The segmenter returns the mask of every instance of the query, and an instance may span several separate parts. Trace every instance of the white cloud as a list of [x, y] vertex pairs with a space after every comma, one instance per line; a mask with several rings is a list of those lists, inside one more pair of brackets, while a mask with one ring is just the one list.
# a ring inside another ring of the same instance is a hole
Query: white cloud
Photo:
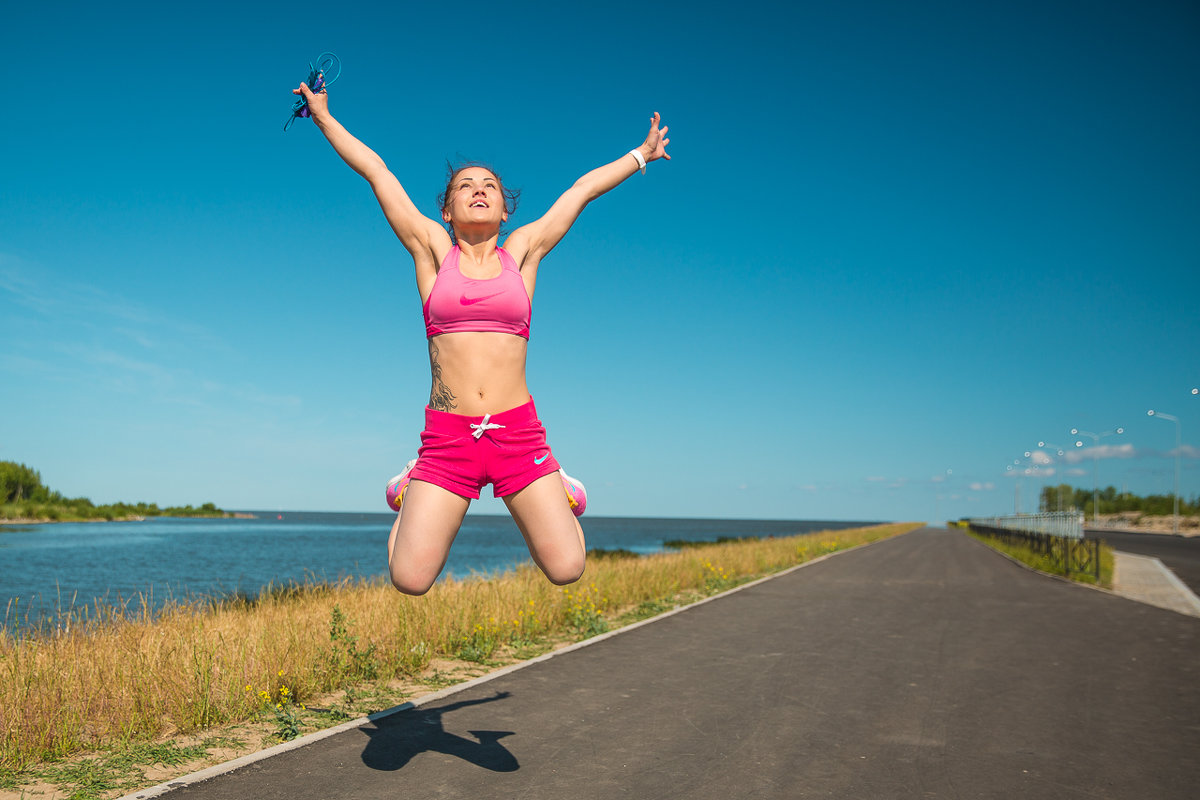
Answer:
[[995, 483], [988, 481], [990, 482], [973, 482], [967, 487], [973, 491], [990, 491], [995, 489]]
[[0, 371], [39, 374], [49, 378], [91, 386], [103, 385], [125, 391], [157, 390], [156, 398], [197, 406], [203, 398], [282, 409], [300, 407], [300, 397], [266, 391], [251, 383], [230, 384], [198, 374], [191, 365], [194, 353], [231, 353], [230, 344], [208, 328], [164, 314], [102, 288], [77, 281], [63, 281], [0, 252], [0, 301], [8, 297], [29, 316], [29, 343], [10, 344], [15, 351], [36, 352], [36, 357], [8, 353], [0, 356]]
[[1074, 464], [1086, 461], [1117, 458], [1124, 459], [1132, 458], [1139, 455], [1132, 444], [1127, 443], [1119, 445], [1101, 445], [1069, 451], [1064, 457], [1067, 462]]
[[883, 484], [885, 488], [894, 489], [902, 488], [910, 483], [910, 479], [906, 478], [894, 478], [882, 476], [869, 476], [865, 479], [870, 483]]
[[0, 291], [11, 295], [16, 303], [43, 316], [52, 317], [56, 320], [73, 319], [91, 319], [98, 316], [115, 317], [128, 321], [143, 322], [149, 320], [150, 314], [119, 297], [97, 287], [76, 281], [54, 281], [42, 279], [28, 269], [20, 269], [24, 265], [10, 257], [0, 257]]
[[72, 344], [62, 349], [76, 363], [84, 363], [116, 370], [137, 373], [154, 379], [165, 380], [170, 378], [172, 371], [157, 364], [134, 358], [101, 346]]
[[59, 331], [71, 325], [77, 325], [88, 331], [99, 329], [119, 335], [145, 348], [156, 348], [162, 335], [207, 347], [229, 350], [229, 345], [207, 328], [149, 308], [135, 301], [102, 288], [75, 280], [59, 280], [12, 257], [0, 253], [0, 295], [9, 294], [16, 303], [43, 318]]

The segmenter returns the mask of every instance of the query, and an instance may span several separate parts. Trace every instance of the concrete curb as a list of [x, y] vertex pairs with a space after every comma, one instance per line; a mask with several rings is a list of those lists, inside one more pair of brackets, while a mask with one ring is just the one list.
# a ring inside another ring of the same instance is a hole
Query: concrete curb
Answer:
[[299, 737], [295, 739], [122, 796], [116, 800], [148, 800], [159, 797], [173, 790], [202, 782], [287, 752], [307, 746], [341, 733], [356, 729], [401, 712], [417, 708], [558, 656], [584, 648], [672, 616], [843, 554], [896, 538], [912, 532], [903, 533], [819, 556], [813, 559], [691, 603], [527, 660], [505, 666], [487, 674], [416, 698], [402, 704]]

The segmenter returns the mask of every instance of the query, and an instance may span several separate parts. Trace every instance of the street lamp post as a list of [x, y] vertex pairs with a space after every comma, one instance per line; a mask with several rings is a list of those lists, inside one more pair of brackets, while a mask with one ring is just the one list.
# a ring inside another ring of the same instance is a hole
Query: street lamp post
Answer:
[[[1098, 460], [1099, 456], [1098, 452], [1094, 452], [1093, 461], [1094, 461], [1093, 478], [1093, 524], [1098, 526]], [[1121, 426], [1112, 431], [1105, 432], [1099, 434], [1080, 430], [1076, 428], [1072, 428], [1070, 432], [1073, 435], [1077, 435], [1086, 436], [1093, 439], [1094, 443], [1094, 449], [1098, 451], [1099, 440], [1104, 437], [1117, 434], [1121, 434], [1125, 431]], [[1082, 447], [1082, 441], [1075, 442], [1075, 447]]]
[[[1014, 513], [1018, 515], [1022, 515], [1021, 506], [1021, 486], [1022, 476], [1032, 475], [1036, 474], [1036, 466], [1027, 466], [1022, 470], [1014, 469], [1021, 466], [1022, 459], [1014, 459], [1013, 464], [1006, 467], [1006, 471], [1012, 472], [1015, 478]], [[1033, 464], [1031, 451], [1024, 451], [1024, 459], [1029, 461], [1030, 465]]]
[[1178, 535], [1179, 515], [1179, 484], [1181, 437], [1181, 424], [1177, 417], [1149, 409], [1148, 416], [1155, 417], [1175, 422], [1177, 433], [1176, 437], [1175, 458], [1174, 497], [1174, 510], [1173, 533]]
[[[1058, 456], [1062, 458], [1065, 454], [1065, 451], [1063, 447], [1059, 445], [1053, 444], [1043, 441], [1038, 441], [1038, 448], [1050, 448], [1056, 450]], [[1063, 511], [1062, 504], [1062, 497], [1060, 489], [1056, 487], [1055, 492], [1057, 499], [1059, 512]]]
[[[1019, 473], [1014, 473], [1014, 514], [1020, 515], [1020, 480]], [[1019, 460], [1015, 460], [1013, 465], [1006, 466], [1006, 471], [1011, 473], [1014, 469], [1014, 465], [1019, 464]]]

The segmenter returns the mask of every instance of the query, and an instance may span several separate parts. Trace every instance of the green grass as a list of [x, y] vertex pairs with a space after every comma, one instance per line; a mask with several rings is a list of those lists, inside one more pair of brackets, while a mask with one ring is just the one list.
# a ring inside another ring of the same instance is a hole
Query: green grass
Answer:
[[67, 762], [50, 762], [20, 773], [0, 777], [0, 788], [16, 788], [22, 783], [39, 781], [55, 785], [68, 800], [100, 800], [141, 788], [146, 784], [144, 768], [161, 765], [166, 767], [181, 766], [201, 759], [208, 755], [208, 743], [184, 746], [169, 741], [160, 743], [132, 743], [115, 746], [88, 757]]
[[1074, 581], [1108, 588], [1112, 587], [1115, 561], [1113, 548], [1104, 543], [1100, 544], [1100, 568], [1099, 581], [1093, 574], [1074, 571], [1068, 574], [1063, 566], [1055, 562], [1050, 555], [1039, 553], [1028, 547], [996, 539], [965, 528], [968, 534], [985, 545], [1005, 554], [1041, 572], [1069, 578]]

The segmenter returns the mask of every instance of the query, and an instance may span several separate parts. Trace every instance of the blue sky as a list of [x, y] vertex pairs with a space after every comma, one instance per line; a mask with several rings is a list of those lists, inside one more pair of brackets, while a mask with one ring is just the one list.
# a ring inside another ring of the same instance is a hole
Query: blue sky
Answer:
[[[339, 161], [308, 120], [283, 133], [295, 86], [320, 51], [336, 51], [344, 66], [330, 103], [342, 123], [382, 155], [422, 209], [432, 216], [448, 158], [489, 159], [523, 193], [515, 224], [532, 220], [581, 174], [640, 143], [652, 110], [670, 126], [672, 156], [595, 202], [542, 267], [535, 304], [528, 379], [558, 458], [590, 488], [590, 514], [838, 519], [939, 519], [1013, 511], [1018, 491], [1025, 511], [1045, 482], [1111, 485], [1145, 494], [1172, 490], [1175, 425], [1146, 416], [1151, 407], [1181, 419], [1181, 494], [1200, 494], [1200, 186], [1200, 11], [1193, 2], [1082, 2], [754, 3], [700, 10], [692, 3], [569, 8], [559, 3], [355, 4], [8, 4], [0, 41], [8, 61], [0, 182], [0, 458], [33, 465], [53, 489], [101, 502], [214, 503], [230, 509], [383, 510], [383, 483], [414, 455], [430, 379], [413, 269], [363, 182]], [[1071, 427], [1101, 433], [1123, 426], [1125, 432], [1075, 449]], [[1069, 457], [1036, 454], [1038, 440], [1068, 447]], [[503, 513], [490, 498], [473, 509]]]

